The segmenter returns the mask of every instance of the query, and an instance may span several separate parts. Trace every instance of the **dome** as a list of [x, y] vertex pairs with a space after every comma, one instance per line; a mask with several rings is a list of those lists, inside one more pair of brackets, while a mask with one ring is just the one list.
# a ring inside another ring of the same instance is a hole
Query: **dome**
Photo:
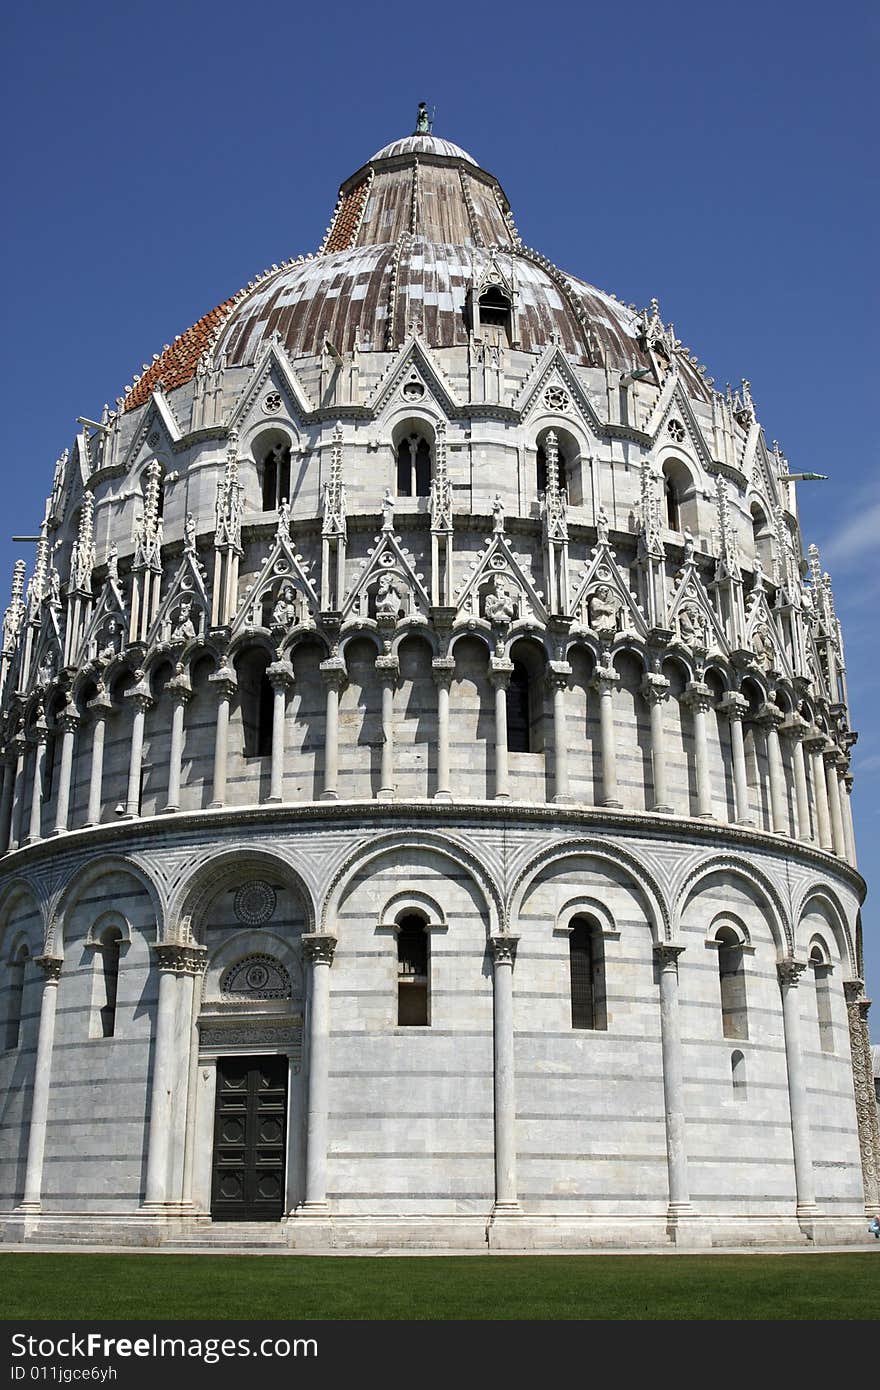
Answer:
[[394, 141], [383, 147], [372, 156], [371, 162], [408, 155], [436, 155], [444, 158], [461, 159], [476, 166], [476, 161], [469, 153], [450, 141], [428, 134], [416, 134]]
[[876, 1123], [858, 934], [865, 884], [856, 867], [845, 659], [830, 577], [799, 531], [795, 473], [762, 429], [750, 384], [719, 394], [652, 303], [640, 314], [524, 245], [499, 180], [430, 132], [423, 107], [419, 133], [388, 146], [345, 180], [319, 252], [269, 268], [183, 333], [97, 422], [86, 416], [52, 472], [32, 563], [16, 561], [0, 659], [0, 1241], [216, 1245], [232, 1220], [242, 1246], [497, 1250], [859, 1243], [878, 1192]]

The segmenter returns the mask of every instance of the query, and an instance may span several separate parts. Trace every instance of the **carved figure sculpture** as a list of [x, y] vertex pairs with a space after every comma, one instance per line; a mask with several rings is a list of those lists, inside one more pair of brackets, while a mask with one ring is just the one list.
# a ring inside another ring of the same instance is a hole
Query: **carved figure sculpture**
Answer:
[[381, 575], [376, 592], [375, 609], [377, 619], [392, 619], [396, 621], [402, 617], [406, 610], [406, 602], [408, 595], [408, 588], [402, 579], [394, 573], [386, 573]]
[[196, 629], [192, 617], [193, 600], [189, 597], [183, 597], [180, 602], [171, 632], [171, 642], [183, 642], [193, 639], [196, 635]]
[[678, 615], [678, 629], [681, 640], [684, 645], [692, 647], [706, 647], [706, 625], [705, 616], [695, 602], [686, 602], [680, 609]]
[[493, 521], [493, 534], [503, 534], [505, 517], [504, 510], [504, 505], [500, 494], [496, 494], [492, 505]]
[[589, 627], [599, 636], [611, 636], [616, 632], [618, 624], [619, 604], [610, 586], [602, 583], [589, 597], [587, 606]]
[[767, 672], [775, 669], [776, 655], [776, 646], [769, 628], [768, 624], [761, 624], [755, 630], [753, 637], [753, 646], [758, 662]]
[[382, 531], [392, 531], [394, 524], [394, 514], [395, 500], [391, 492], [390, 488], [386, 487], [384, 492], [381, 506], [383, 519], [382, 526]]
[[117, 619], [110, 617], [104, 625], [99, 639], [98, 658], [103, 661], [109, 661], [117, 654], [120, 648], [120, 637], [122, 626]]
[[272, 626], [283, 628], [288, 628], [296, 622], [298, 615], [297, 590], [291, 581], [285, 581], [281, 586], [272, 611]]
[[492, 589], [486, 596], [484, 602], [484, 615], [495, 628], [506, 628], [513, 622], [516, 616], [518, 601], [514, 593], [503, 575], [495, 574]]

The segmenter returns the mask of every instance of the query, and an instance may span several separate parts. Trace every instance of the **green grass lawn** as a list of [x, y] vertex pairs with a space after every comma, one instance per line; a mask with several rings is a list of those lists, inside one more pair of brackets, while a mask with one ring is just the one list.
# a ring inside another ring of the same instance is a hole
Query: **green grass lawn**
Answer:
[[0, 1315], [4, 1319], [221, 1319], [226, 1320], [359, 1319], [876, 1319], [880, 1310], [880, 1255], [861, 1253], [796, 1255], [431, 1257], [355, 1258], [47, 1253], [0, 1251]]

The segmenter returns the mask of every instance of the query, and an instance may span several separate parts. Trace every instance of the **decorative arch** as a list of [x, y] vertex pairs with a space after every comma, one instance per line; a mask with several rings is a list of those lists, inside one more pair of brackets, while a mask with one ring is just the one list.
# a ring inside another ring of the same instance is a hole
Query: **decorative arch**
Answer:
[[[799, 936], [802, 924], [813, 902], [820, 904], [829, 920], [829, 927], [834, 937], [842, 964], [846, 964], [852, 977], [857, 978], [859, 974], [856, 946], [844, 907], [834, 892], [827, 884], [813, 882], [801, 894], [792, 918], [797, 923], [795, 937]], [[805, 946], [810, 943], [797, 943]]]
[[434, 832], [419, 832], [416, 836], [403, 832], [391, 832], [354, 849], [340, 865], [327, 887], [320, 915], [321, 930], [334, 933], [335, 919], [340, 900], [355, 874], [363, 871], [367, 865], [395, 848], [405, 848], [409, 850], [428, 849], [450, 860], [469, 874], [483, 901], [488, 913], [490, 934], [498, 933], [505, 918], [503, 901], [486, 868], [476, 856], [460, 845]]
[[670, 939], [671, 919], [664, 893], [659, 883], [630, 852], [617, 845], [611, 850], [606, 842], [586, 837], [579, 837], [561, 842], [556, 841], [530, 859], [518, 873], [508, 897], [509, 908], [508, 921], [516, 922], [527, 892], [538, 875], [550, 865], [561, 860], [584, 854], [602, 861], [628, 873], [645, 900], [648, 910], [649, 926], [655, 941]]
[[278, 961], [290, 978], [291, 996], [277, 1002], [289, 1008], [292, 1000], [301, 1000], [304, 993], [304, 984], [302, 963], [292, 941], [267, 927], [255, 930], [244, 926], [222, 942], [209, 958], [201, 984], [201, 1003], [215, 1005], [223, 999], [221, 984], [224, 975], [237, 964], [256, 954], [264, 955]]
[[674, 924], [677, 935], [684, 912], [705, 879], [719, 872], [728, 872], [739, 878], [762, 896], [769, 911], [769, 925], [781, 957], [789, 956], [793, 950], [793, 935], [789, 918], [782, 899], [768, 875], [750, 863], [732, 855], [718, 854], [693, 866], [675, 886], [673, 897], [675, 903]]
[[9, 959], [11, 948], [10, 944], [27, 940], [26, 934], [20, 927], [17, 932], [14, 924], [10, 919], [17, 900], [21, 898], [29, 898], [32, 902], [41, 926], [41, 936], [45, 938], [46, 926], [46, 913], [38, 891], [34, 885], [24, 878], [14, 878], [0, 890], [0, 959]]
[[84, 866], [80, 865], [74, 869], [58, 895], [51, 917], [47, 934], [47, 950], [63, 954], [66, 923], [85, 889], [109, 873], [118, 872], [127, 873], [140, 884], [149, 897], [156, 922], [156, 942], [163, 941], [165, 934], [165, 906], [160, 888], [144, 868], [126, 855], [113, 854], [100, 857]]
[[176, 889], [169, 904], [168, 921], [175, 926], [175, 940], [184, 941], [196, 940], [192, 924], [199, 921], [207, 906], [208, 902], [231, 883], [240, 882], [244, 869], [255, 869], [281, 876], [300, 898], [305, 912], [307, 932], [315, 932], [317, 918], [316, 907], [312, 892], [303, 876], [283, 855], [275, 851], [246, 848], [232, 848], [211, 856], [189, 875]]
[[616, 938], [620, 934], [612, 914], [605, 904], [590, 895], [580, 894], [568, 900], [558, 913], [553, 930], [557, 934], [570, 933], [572, 919], [581, 916], [594, 917], [600, 925], [602, 935]]
[[132, 939], [132, 925], [129, 919], [122, 913], [116, 909], [110, 909], [99, 915], [91, 925], [86, 936], [85, 945], [91, 947], [100, 946], [105, 933], [111, 930], [119, 931], [121, 943], [130, 944]]
[[429, 925], [445, 929], [448, 925], [443, 908], [435, 898], [420, 890], [403, 890], [394, 894], [385, 902], [379, 915], [377, 927], [391, 929], [399, 925], [401, 918], [411, 913], [423, 916]]
[[752, 947], [751, 936], [747, 924], [736, 912], [725, 909], [715, 914], [706, 930], [706, 941], [709, 946], [717, 943], [719, 929], [728, 928], [737, 936], [739, 946], [748, 948]]

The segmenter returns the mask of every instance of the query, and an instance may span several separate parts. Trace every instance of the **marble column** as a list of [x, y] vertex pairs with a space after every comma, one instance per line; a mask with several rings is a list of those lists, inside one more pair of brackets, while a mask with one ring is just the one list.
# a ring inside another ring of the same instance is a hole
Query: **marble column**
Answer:
[[568, 756], [568, 736], [566, 722], [566, 694], [571, 674], [571, 666], [566, 662], [553, 661], [548, 663], [547, 682], [552, 695], [553, 707], [554, 751], [554, 803], [559, 804], [571, 803]]
[[294, 684], [294, 673], [290, 660], [279, 660], [267, 666], [267, 676], [273, 688], [273, 723], [270, 780], [270, 790], [267, 800], [271, 803], [279, 803], [283, 801], [283, 790], [285, 755], [285, 729], [288, 694]]
[[688, 682], [683, 698], [692, 710], [693, 719], [695, 774], [697, 793], [697, 817], [707, 819], [713, 817], [713, 807], [708, 747], [707, 716], [712, 707], [712, 691], [703, 682]]
[[652, 802], [650, 809], [653, 813], [671, 814], [673, 810], [668, 791], [664, 718], [669, 689], [669, 681], [660, 674], [648, 673], [644, 676], [640, 689], [650, 712], [652, 778], [653, 786]]
[[48, 731], [42, 711], [35, 724], [34, 733], [35, 745], [33, 778], [31, 796], [29, 827], [27, 843], [33, 843], [41, 839], [42, 804]]
[[789, 835], [789, 823], [786, 788], [779, 734], [779, 729], [785, 718], [783, 711], [775, 705], [768, 702], [762, 706], [758, 714], [758, 718], [765, 728], [770, 784], [771, 820], [773, 833], [783, 835]]
[[0, 798], [0, 853], [6, 852], [9, 848], [11, 836], [11, 825], [16, 772], [15, 767], [15, 758], [14, 751], [5, 753], [3, 761], [3, 777], [2, 798]]
[[491, 657], [489, 665], [489, 679], [495, 691], [495, 800], [505, 801], [510, 799], [507, 717], [507, 692], [513, 670], [513, 662], [497, 657]]
[[306, 1189], [303, 1212], [308, 1215], [326, 1215], [329, 1209], [326, 1192], [329, 1092], [330, 980], [330, 972], [337, 938], [325, 933], [314, 933], [302, 937], [304, 956], [311, 966], [311, 982], [308, 1015], [308, 1091], [306, 1124]]
[[394, 695], [399, 673], [399, 662], [396, 656], [389, 654], [377, 656], [375, 663], [381, 686], [381, 717], [382, 739], [380, 786], [377, 799], [387, 801], [393, 800], [395, 793], [394, 750]]
[[832, 849], [834, 854], [846, 860], [846, 847], [841, 810], [837, 765], [839, 754], [834, 744], [827, 745], [822, 755], [825, 768], [826, 785], [831, 824]]
[[89, 790], [89, 796], [86, 819], [86, 826], [96, 826], [101, 821], [104, 750], [107, 718], [112, 709], [112, 703], [105, 690], [100, 689], [98, 694], [87, 706], [93, 717]]
[[815, 1198], [808, 1109], [806, 1098], [807, 1080], [803, 1064], [800, 1040], [800, 1005], [798, 989], [800, 975], [806, 968], [806, 962], [789, 959], [777, 963], [782, 996], [784, 1040], [786, 1058], [798, 1216], [811, 1216], [817, 1212]]
[[849, 862], [854, 868], [858, 865], [854, 823], [851, 800], [854, 781], [853, 775], [847, 771], [841, 783], [843, 789], [842, 806], [849, 849]]
[[814, 803], [819, 844], [822, 849], [830, 851], [832, 846], [831, 824], [825, 778], [825, 772], [822, 754], [826, 741], [825, 736], [818, 729], [810, 732], [804, 743], [804, 749], [810, 754]]
[[63, 961], [59, 957], [43, 956], [35, 959], [34, 963], [43, 971], [44, 976], [31, 1103], [24, 1194], [19, 1210], [39, 1213], [41, 1206], [44, 1155], [49, 1106], [58, 988]]
[[72, 711], [59, 716], [58, 724], [62, 731], [62, 739], [56, 803], [56, 812], [54, 834], [62, 834], [68, 830], [69, 809], [73, 762], [74, 739], [80, 721], [78, 715]]
[[735, 814], [736, 823], [744, 825], [754, 825], [754, 819], [751, 813], [745, 755], [743, 728], [743, 719], [749, 707], [747, 699], [737, 692], [728, 692], [723, 698], [719, 706], [728, 717], [730, 730], [734, 786]]
[[153, 947], [159, 970], [159, 987], [150, 1102], [146, 1184], [144, 1205], [149, 1208], [163, 1207], [180, 1195], [171, 1191], [172, 1154], [183, 1152], [185, 1137], [181, 1129], [180, 1117], [186, 1105], [175, 1104], [183, 1078], [189, 1075], [190, 1065], [189, 1049], [186, 1044], [190, 1031], [187, 1020], [181, 1017], [182, 978], [203, 973], [206, 956], [204, 948], [178, 943], [161, 943]]
[[145, 682], [125, 694], [125, 699], [133, 708], [127, 791], [125, 809], [125, 819], [137, 818], [141, 812], [141, 794], [143, 769], [144, 736], [146, 712], [154, 703]]
[[435, 800], [446, 802], [452, 801], [450, 771], [450, 732], [449, 725], [450, 693], [455, 664], [453, 657], [439, 657], [432, 660], [432, 671], [437, 690], [437, 763]]
[[664, 942], [653, 947], [659, 971], [660, 1015], [669, 1198], [668, 1214], [671, 1221], [692, 1213], [689, 1192], [685, 1116], [682, 1049], [680, 1031], [678, 958], [685, 947]]
[[15, 770], [13, 780], [13, 800], [9, 847], [13, 849], [18, 848], [22, 842], [24, 817], [25, 791], [25, 775], [27, 751], [27, 741], [20, 729], [12, 742], [15, 758]]
[[599, 694], [601, 778], [599, 805], [618, 808], [622, 805], [618, 795], [616, 750], [614, 722], [613, 694], [615, 686], [619, 683], [619, 675], [613, 667], [597, 667], [591, 686]]
[[237, 689], [237, 680], [234, 669], [225, 663], [208, 678], [209, 685], [213, 685], [218, 699], [215, 733], [212, 797], [210, 809], [220, 809], [226, 805], [226, 789], [229, 734], [230, 706]]
[[843, 982], [846, 1001], [852, 1062], [855, 1100], [866, 1214], [880, 1216], [880, 1127], [875, 1096], [871, 1047], [870, 1043], [867, 1016], [871, 1001], [864, 996], [864, 983], [859, 978]]
[[180, 670], [168, 683], [167, 690], [172, 702], [172, 717], [168, 774], [167, 799], [164, 811], [171, 813], [178, 811], [180, 807], [180, 787], [185, 734], [185, 710], [193, 694], [188, 675]]
[[322, 799], [331, 800], [338, 799], [339, 719], [339, 693], [346, 680], [347, 674], [344, 660], [336, 655], [322, 662], [319, 669], [325, 684], [326, 700], [325, 711], [324, 768], [324, 779]]
[[797, 829], [798, 837], [802, 842], [811, 843], [814, 839], [811, 826], [808, 791], [803, 746], [808, 727], [804, 719], [795, 714], [790, 716], [780, 728], [780, 732], [786, 735], [790, 741], [793, 773], [794, 777], [798, 825]]
[[516, 1120], [513, 1007], [513, 968], [518, 938], [506, 934], [489, 937], [493, 958], [494, 1041], [495, 1171], [495, 1212], [519, 1212], [516, 1175]]

